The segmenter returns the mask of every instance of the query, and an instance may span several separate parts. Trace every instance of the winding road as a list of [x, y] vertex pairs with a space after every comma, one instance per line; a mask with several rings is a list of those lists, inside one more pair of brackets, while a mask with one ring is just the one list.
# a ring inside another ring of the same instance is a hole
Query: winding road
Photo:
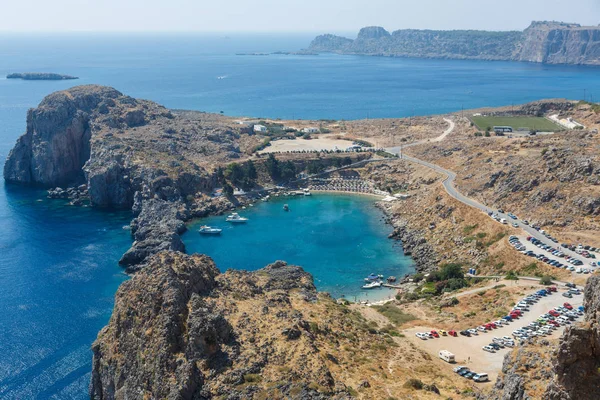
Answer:
[[[511, 224], [515, 223], [530, 236], [535, 237], [543, 243], [555, 247], [559, 247], [559, 245], [554, 243], [541, 233], [535, 229], [528, 225], [523, 224], [522, 220], [515, 220], [511, 218], [505, 213], [501, 213], [480, 203], [475, 200], [464, 195], [457, 190], [455, 186], [456, 173], [432, 163], [413, 157], [407, 155], [402, 153], [402, 149], [425, 143], [438, 142], [443, 140], [454, 131], [456, 125], [451, 119], [443, 118], [450, 126], [444, 133], [434, 139], [417, 141], [403, 146], [385, 148], [388, 152], [396, 155], [408, 161], [425, 166], [445, 176], [442, 183], [446, 191], [450, 196], [463, 203], [471, 207], [481, 210], [487, 214], [493, 212], [501, 218], [505, 219]], [[565, 254], [578, 259], [583, 262], [585, 267], [589, 268], [589, 260], [582, 256], [566, 248], [560, 247], [560, 250]]]

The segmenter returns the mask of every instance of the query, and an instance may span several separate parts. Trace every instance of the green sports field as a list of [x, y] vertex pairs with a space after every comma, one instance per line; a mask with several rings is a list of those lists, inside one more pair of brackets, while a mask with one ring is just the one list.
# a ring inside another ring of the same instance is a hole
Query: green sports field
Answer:
[[545, 132], [555, 132], [565, 129], [547, 119], [542, 117], [518, 117], [484, 116], [473, 116], [472, 120], [479, 129], [483, 131], [488, 127], [492, 130], [494, 126], [511, 126], [515, 132], [520, 128], [526, 128], [529, 130], [533, 130]]

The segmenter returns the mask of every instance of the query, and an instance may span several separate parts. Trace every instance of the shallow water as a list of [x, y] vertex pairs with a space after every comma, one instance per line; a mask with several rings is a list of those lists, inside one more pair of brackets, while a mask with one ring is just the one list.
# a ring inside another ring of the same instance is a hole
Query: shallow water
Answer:
[[[188, 252], [202, 253], [211, 256], [222, 271], [230, 268], [256, 270], [278, 260], [301, 266], [313, 275], [318, 290], [329, 292], [335, 297], [373, 301], [388, 298], [396, 293], [392, 290], [384, 289], [361, 290], [365, 277], [372, 273], [400, 277], [414, 270], [413, 260], [403, 255], [400, 242], [386, 238], [393, 230], [383, 222], [381, 211], [374, 207], [375, 198], [370, 196], [329, 194], [319, 193], [309, 197], [299, 196], [273, 199], [268, 202], [259, 202], [252, 207], [237, 212], [250, 219], [247, 224], [232, 224], [225, 222], [225, 216], [216, 216], [202, 219], [190, 225], [189, 230], [183, 237]], [[224, 229], [220, 236], [200, 235], [197, 228], [205, 224]], [[289, 204], [290, 212], [283, 211], [283, 204]]]

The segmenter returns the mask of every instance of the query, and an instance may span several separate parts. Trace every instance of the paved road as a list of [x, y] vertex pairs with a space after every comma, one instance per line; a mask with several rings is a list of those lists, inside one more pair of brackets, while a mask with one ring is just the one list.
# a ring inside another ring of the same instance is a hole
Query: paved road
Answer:
[[[523, 224], [521, 220], [514, 220], [505, 213], [501, 213], [480, 203], [475, 200], [464, 195], [457, 190], [455, 186], [456, 173], [447, 169], [420, 159], [406, 155], [400, 151], [404, 148], [411, 147], [418, 144], [427, 143], [427, 141], [419, 141], [404, 146], [390, 147], [385, 150], [391, 153], [398, 155], [402, 154], [402, 159], [422, 165], [434, 170], [444, 175], [443, 185], [448, 194], [452, 197], [467, 205], [487, 213], [493, 212], [501, 218], [506, 219], [510, 224], [517, 223], [518, 227], [524, 231], [530, 236], [537, 238], [544, 243], [557, 248], [559, 245], [546, 238], [543, 234], [528, 225]], [[590, 260], [570, 250], [561, 247], [561, 252], [581, 260], [588, 269]], [[451, 120], [445, 119], [451, 126], [441, 135], [432, 141], [439, 142], [448, 136], [455, 128], [455, 123]]]

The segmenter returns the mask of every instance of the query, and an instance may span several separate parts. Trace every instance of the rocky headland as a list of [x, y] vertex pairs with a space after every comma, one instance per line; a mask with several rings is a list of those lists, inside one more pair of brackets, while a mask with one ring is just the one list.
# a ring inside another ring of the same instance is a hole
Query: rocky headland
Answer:
[[307, 50], [315, 52], [332, 52], [349, 54], [402, 57], [494, 60], [521, 61], [555, 64], [575, 64], [600, 65], [600, 28], [596, 26], [586, 27], [575, 24], [542, 21], [533, 23], [523, 31], [508, 31], [500, 32], [465, 30], [445, 31], [408, 29], [389, 32], [381, 27], [366, 27], [361, 29], [355, 40], [329, 34], [318, 36], [311, 43]]
[[14, 73], [8, 74], [6, 78], [9, 79], [35, 80], [74, 80], [79, 78], [74, 76], [54, 73], [38, 73], [32, 72], [34, 73]]

